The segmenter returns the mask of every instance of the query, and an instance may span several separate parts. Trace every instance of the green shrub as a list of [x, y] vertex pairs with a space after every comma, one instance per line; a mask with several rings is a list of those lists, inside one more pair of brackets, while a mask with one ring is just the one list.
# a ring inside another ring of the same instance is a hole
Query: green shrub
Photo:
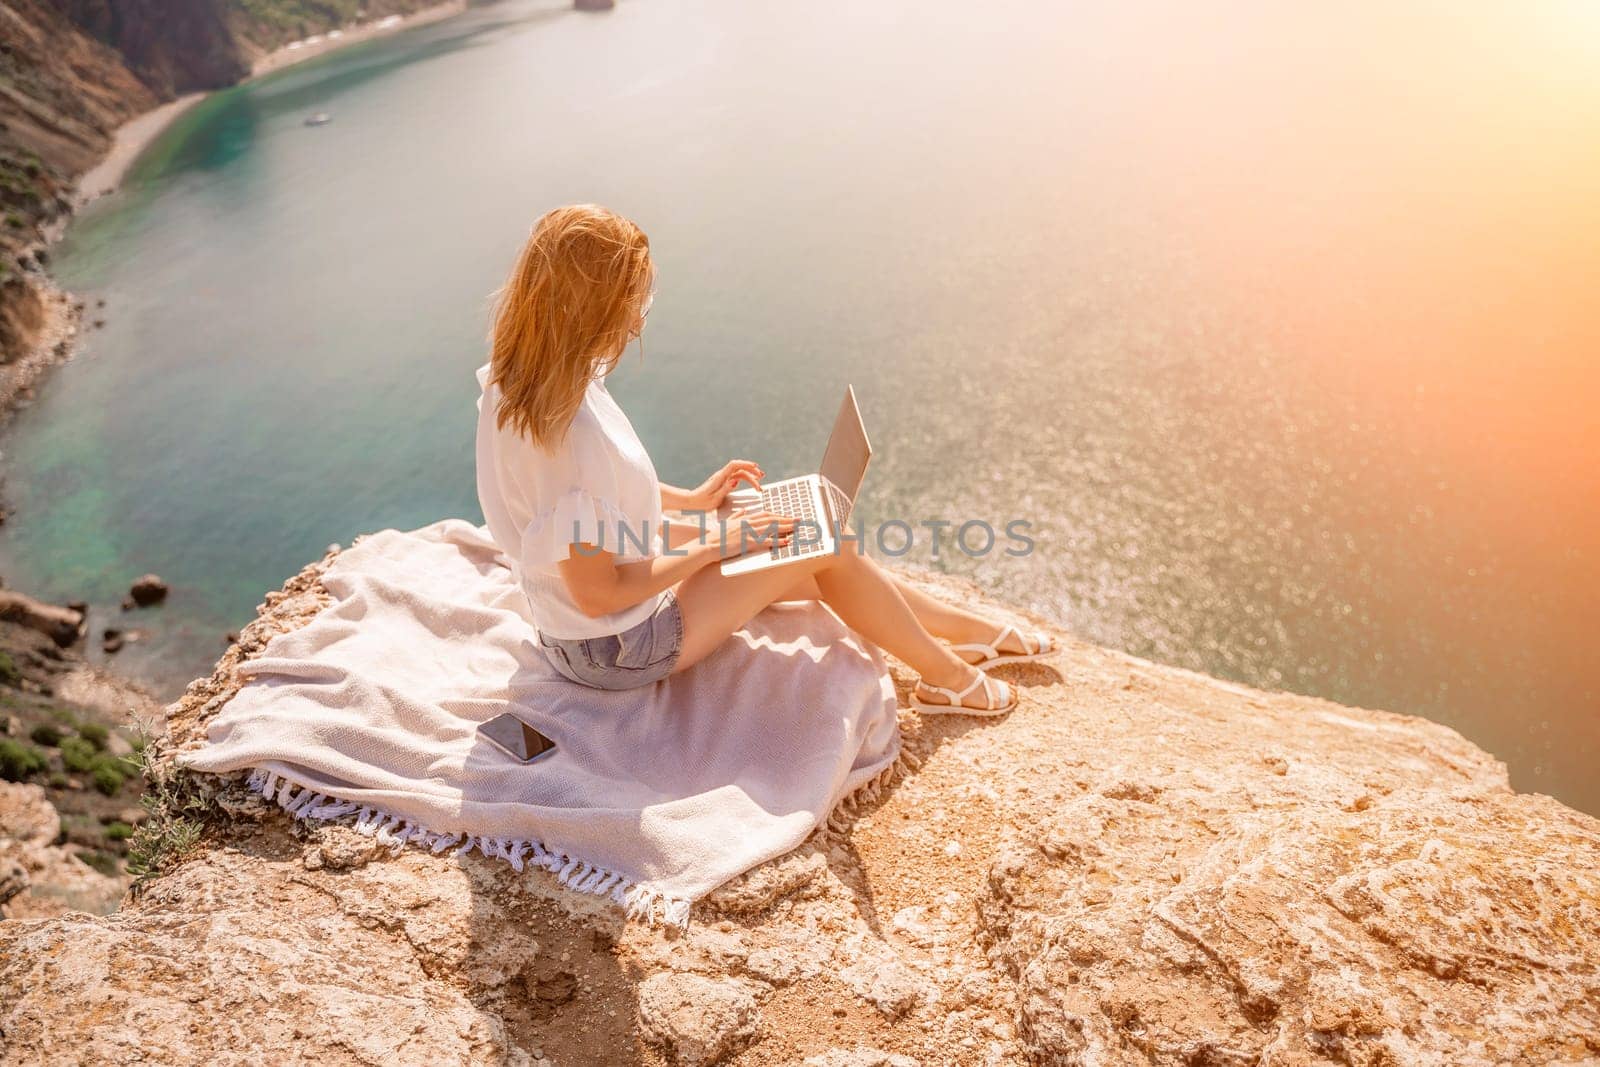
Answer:
[[95, 766], [92, 772], [92, 778], [95, 788], [106, 796], [112, 796], [120, 791], [125, 781], [125, 777], [121, 770], [113, 763], [106, 761], [101, 761]]
[[22, 675], [13, 658], [6, 650], [0, 650], [0, 683], [15, 687], [21, 680]]
[[57, 789], [63, 789], [67, 788], [68, 782], [68, 778], [66, 774], [59, 771], [50, 773], [47, 782], [50, 788]]
[[59, 813], [62, 838], [81, 842], [85, 837], [100, 835], [100, 826], [97, 821], [87, 814], [83, 813]]
[[83, 723], [78, 729], [79, 736], [90, 742], [97, 750], [104, 751], [107, 746], [109, 738], [109, 731], [102, 723]]
[[85, 850], [77, 853], [78, 858], [99, 872], [110, 877], [116, 877], [119, 873], [119, 861], [117, 856], [111, 853], [98, 850]]
[[99, 754], [90, 742], [81, 737], [69, 737], [62, 740], [60, 747], [62, 763], [66, 770], [79, 773], [91, 771], [95, 766]]
[[36, 744], [47, 747], [58, 747], [63, 738], [63, 733], [52, 724], [42, 723], [34, 726], [30, 733], [30, 739]]
[[46, 708], [47, 713], [54, 719], [57, 725], [65, 731], [77, 731], [79, 726], [78, 720], [70, 710], [58, 707]]
[[108, 840], [117, 841], [127, 840], [134, 832], [134, 828], [125, 822], [115, 821], [105, 826], [104, 835]]
[[179, 861], [199, 844], [204, 830], [204, 821], [213, 804], [197, 787], [192, 775], [157, 765], [152, 754], [147, 748], [142, 755], [142, 771], [147, 784], [140, 802], [149, 815], [128, 840], [128, 872], [136, 876], [135, 891], [149, 879]]
[[0, 739], [0, 777], [8, 781], [19, 782], [34, 774], [45, 770], [48, 766], [48, 760], [44, 753], [32, 746], [23, 744], [8, 738]]

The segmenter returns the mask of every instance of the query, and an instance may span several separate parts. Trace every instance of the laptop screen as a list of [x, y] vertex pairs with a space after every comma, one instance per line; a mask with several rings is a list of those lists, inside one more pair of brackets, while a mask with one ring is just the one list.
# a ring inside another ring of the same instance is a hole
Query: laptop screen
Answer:
[[864, 478], [871, 450], [852, 387], [848, 387], [832, 431], [819, 471], [820, 475], [841, 490], [853, 503]]

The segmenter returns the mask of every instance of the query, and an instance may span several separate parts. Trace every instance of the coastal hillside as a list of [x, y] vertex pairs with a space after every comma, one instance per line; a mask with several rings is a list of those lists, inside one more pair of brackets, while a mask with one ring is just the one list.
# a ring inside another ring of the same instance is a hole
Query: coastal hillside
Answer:
[[139, 753], [146, 732], [160, 728], [161, 707], [146, 691], [85, 662], [80, 650], [86, 621], [81, 611], [36, 603], [10, 590], [0, 589], [0, 906], [10, 901], [9, 915], [55, 915], [67, 910], [102, 913], [115, 909], [127, 886], [130, 839], [147, 814], [139, 802], [143, 786]]
[[7, 402], [28, 387], [17, 364], [36, 365], [64, 355], [72, 337], [62, 321], [77, 309], [55, 294], [47, 276], [48, 247], [71, 214], [75, 181], [107, 153], [118, 125], [179, 94], [230, 86], [247, 77], [260, 57], [292, 41], [358, 22], [429, 7], [426, 0], [140, 0], [9, 0], [0, 7], [0, 396]]
[[[45, 272], [48, 256], [45, 248], [71, 213], [73, 181], [108, 151], [115, 126], [156, 104], [160, 96], [131, 73], [114, 50], [80, 32], [61, 12], [42, 0], [9, 0], [0, 7], [0, 217], [0, 374], [16, 375], [15, 363], [66, 340], [61, 321], [66, 310], [55, 297]], [[5, 399], [27, 383], [7, 384]]]
[[[294, 1045], [300, 1058], [325, 1063], [704, 1064], [899, 1067], [918, 1065], [1591, 1064], [1600, 1053], [1600, 822], [1545, 797], [1512, 792], [1503, 765], [1446, 727], [1415, 718], [1245, 688], [1081, 643], [1056, 630], [1063, 652], [1048, 661], [1002, 669], [1024, 692], [1019, 709], [995, 720], [903, 714], [904, 754], [887, 781], [846, 802], [800, 849], [734, 879], [701, 903], [687, 933], [620, 923], [620, 911], [534, 867], [520, 875], [498, 859], [389, 848], [348, 826], [307, 827], [237, 781], [173, 772], [171, 754], [202, 742], [207, 724], [237, 686], [236, 666], [322, 607], [324, 560], [289, 581], [217, 666], [172, 706], [166, 738], [153, 749], [160, 801], [140, 837], [160, 869], [111, 917], [75, 914], [0, 922], [0, 1058], [8, 1063], [113, 1062], [209, 1063]], [[939, 593], [979, 604], [972, 588], [940, 582]], [[35, 796], [16, 803], [40, 823]]]
[[428, 0], [159, 0], [129, 3], [125, 0], [53, 0], [81, 31], [116, 50], [131, 71], [145, 84], [164, 98], [188, 92], [226, 87], [246, 77], [259, 57], [288, 43], [345, 26], [398, 14], [409, 14], [431, 5]]
[[[178, 94], [229, 85], [247, 76], [262, 56], [289, 41], [351, 23], [424, 8], [422, 0], [305, 3], [290, 0], [8, 0], [0, 6], [0, 422], [29, 400], [36, 380], [72, 352], [80, 327], [93, 328], [98, 314], [55, 287], [49, 275], [50, 249], [80, 200], [76, 181], [108, 153], [117, 127]], [[142, 819], [136, 725], [158, 718], [156, 703], [144, 690], [87, 666], [81, 644], [91, 630], [83, 606], [42, 605], [8, 588], [0, 588], [0, 775], [5, 791], [0, 819], [0, 899], [14, 898], [11, 914], [50, 914], [67, 907], [98, 912], [112, 909], [126, 886], [130, 836]], [[92, 620], [106, 647], [139, 639], [141, 629], [114, 615]]]

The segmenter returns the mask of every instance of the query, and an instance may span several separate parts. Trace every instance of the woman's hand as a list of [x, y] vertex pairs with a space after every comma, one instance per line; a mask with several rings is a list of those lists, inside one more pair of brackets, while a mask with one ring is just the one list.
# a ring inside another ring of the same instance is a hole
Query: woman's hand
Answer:
[[754, 550], [770, 551], [771, 549], [788, 545], [793, 537], [796, 525], [795, 517], [777, 515], [764, 510], [736, 509], [727, 516], [721, 547], [721, 555], [724, 559], [743, 555]]
[[738, 459], [731, 461], [695, 489], [689, 492], [684, 506], [687, 510], [714, 511], [723, 505], [728, 495], [743, 482], [759, 490], [764, 471], [754, 461]]

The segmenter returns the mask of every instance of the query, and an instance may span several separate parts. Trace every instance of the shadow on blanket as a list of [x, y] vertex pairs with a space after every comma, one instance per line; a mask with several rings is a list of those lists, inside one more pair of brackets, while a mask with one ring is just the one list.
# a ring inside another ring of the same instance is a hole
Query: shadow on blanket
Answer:
[[[386, 530], [363, 537], [334, 560], [322, 579], [333, 601], [303, 627], [273, 638], [259, 657], [240, 666], [245, 683], [210, 723], [205, 745], [178, 755], [188, 768], [215, 773], [248, 770], [250, 785], [300, 819], [346, 821], [398, 850], [410, 845], [461, 858], [474, 848], [515, 868], [542, 867], [566, 887], [612, 900], [633, 916], [687, 926], [691, 903], [733, 877], [800, 844], [846, 796], [885, 780], [900, 749], [894, 691], [884, 660], [822, 605], [808, 602], [771, 606], [695, 667], [646, 688], [607, 692], [576, 685], [555, 672], [536, 645], [520, 587], [483, 528], [451, 518], [411, 531]], [[555, 741], [557, 754], [524, 766], [477, 737], [476, 726], [505, 710], [519, 714]]]

